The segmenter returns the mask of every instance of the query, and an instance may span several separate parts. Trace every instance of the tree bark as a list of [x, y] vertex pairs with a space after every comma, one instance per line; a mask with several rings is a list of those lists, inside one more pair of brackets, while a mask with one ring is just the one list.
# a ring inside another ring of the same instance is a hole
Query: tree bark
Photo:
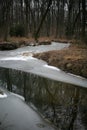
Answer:
[[82, 0], [82, 38], [84, 41], [85, 37], [85, 26], [86, 20], [85, 16], [86, 14], [86, 1], [84, 0]]
[[52, 0], [49, 0], [47, 8], [42, 18], [38, 28], [35, 34], [35, 40], [38, 41], [39, 33], [45, 19], [49, 10], [49, 8], [52, 2]]

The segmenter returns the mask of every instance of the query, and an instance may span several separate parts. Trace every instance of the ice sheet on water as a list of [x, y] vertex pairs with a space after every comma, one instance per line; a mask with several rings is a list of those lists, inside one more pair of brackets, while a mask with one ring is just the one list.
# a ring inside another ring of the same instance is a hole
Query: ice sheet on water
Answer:
[[56, 67], [52, 66], [46, 64], [45, 66], [44, 64], [44, 67], [52, 69], [58, 71], [60, 71], [60, 69]]

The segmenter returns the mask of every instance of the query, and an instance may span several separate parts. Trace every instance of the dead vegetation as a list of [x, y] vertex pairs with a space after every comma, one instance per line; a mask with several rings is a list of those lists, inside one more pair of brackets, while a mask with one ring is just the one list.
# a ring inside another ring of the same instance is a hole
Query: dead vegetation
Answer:
[[46, 45], [51, 44], [52, 39], [51, 38], [43, 37], [42, 39], [42, 37], [38, 39], [38, 42], [35, 41], [34, 38], [19, 37], [10, 37], [9, 36], [8, 41], [2, 41], [4, 40], [0, 39], [0, 50], [11, 50], [22, 47], [27, 46], [33, 46], [42, 45]]
[[44, 60], [50, 65], [55, 66], [67, 72], [68, 72], [82, 76], [87, 78], [87, 45], [83, 44], [85, 45], [72, 44], [74, 45], [72, 45], [68, 48], [63, 49], [58, 51], [51, 51], [44, 53], [35, 54], [34, 57], [36, 57], [40, 59]]

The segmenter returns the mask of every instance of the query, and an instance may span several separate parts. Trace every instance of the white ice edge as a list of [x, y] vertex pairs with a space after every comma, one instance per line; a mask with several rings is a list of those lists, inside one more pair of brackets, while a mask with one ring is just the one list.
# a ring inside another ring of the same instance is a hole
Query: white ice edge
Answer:
[[[62, 71], [62, 70], [54, 66], [51, 66], [47, 64], [45, 65], [44, 66], [44, 67], [58, 71]], [[66, 73], [74, 77], [79, 78], [84, 80], [85, 78], [81, 76], [70, 73]]]
[[44, 67], [52, 69], [58, 71], [60, 71], [60, 69], [56, 67], [48, 65], [49, 64], [45, 64]]
[[74, 77], [81, 78], [79, 79], [85, 80], [86, 78], [79, 75], [76, 75], [72, 73], [66, 73]]
[[11, 94], [12, 95], [17, 97], [24, 101], [25, 100], [23, 96], [10, 92]]
[[12, 60], [13, 61], [17, 61], [21, 60], [22, 61], [26, 61], [30, 59], [36, 59], [31, 56], [18, 56], [16, 57], [11, 57], [1, 58], [0, 60], [3, 61], [7, 61]]
[[3, 94], [0, 94], [0, 98], [7, 98], [7, 96], [4, 92]]

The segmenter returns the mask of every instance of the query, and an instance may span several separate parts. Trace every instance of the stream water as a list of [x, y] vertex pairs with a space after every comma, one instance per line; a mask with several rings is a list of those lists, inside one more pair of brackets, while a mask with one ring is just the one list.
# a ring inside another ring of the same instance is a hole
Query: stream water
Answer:
[[16, 69], [14, 70], [19, 70], [30, 73], [38, 75], [44, 77], [52, 79], [52, 80], [61, 81], [65, 83], [68, 83], [77, 85], [83, 87], [87, 87], [87, 79], [81, 77], [66, 73], [55, 67], [47, 65], [48, 64], [44, 61], [37, 59], [33, 57], [32, 58], [33, 53], [37, 53], [44, 52], [52, 50], [59, 50], [69, 46], [71, 44], [57, 43], [54, 42], [50, 45], [41, 45], [33, 47], [31, 46], [25, 47], [10, 51], [0, 51], [0, 67], [9, 68]]
[[47, 119], [57, 126], [58, 130], [86, 130], [87, 128], [87, 89], [82, 87], [80, 87], [70, 84], [52, 80], [31, 74], [15, 70], [11, 69], [8, 69], [0, 68], [0, 86], [4, 87], [13, 92], [23, 96], [28, 104], [36, 111], [38, 111], [42, 114], [44, 119]]
[[56, 128], [52, 126], [52, 125], [44, 120], [43, 119], [37, 112], [30, 107], [30, 105], [28, 105], [24, 102], [23, 97], [20, 96], [16, 94], [11, 93], [0, 87], [0, 91], [1, 89], [7, 97], [4, 96], [2, 99], [0, 95], [0, 130], [42, 130], [40, 129], [45, 130], [56, 130]]
[[[33, 47], [27, 47], [8, 52], [9, 51], [2, 52], [1, 50], [0, 55], [0, 67], [1, 65], [0, 72], [0, 86], [7, 88], [8, 90], [18, 94], [24, 96], [25, 100], [34, 110], [38, 112], [39, 110], [40, 114], [42, 114], [43, 118], [49, 121], [54, 124], [57, 128], [59, 130], [86, 130], [87, 128], [87, 79], [81, 77], [66, 73], [55, 67], [49, 66], [48, 66], [46, 62], [37, 59], [32, 57], [31, 54], [34, 53], [46, 51], [56, 49], [61, 49], [65, 47], [66, 47], [70, 46], [66, 44], [59, 44], [53, 43], [52, 45]], [[24, 53], [30, 54], [27, 56], [23, 56]], [[50, 128], [47, 129], [50, 130]]]

